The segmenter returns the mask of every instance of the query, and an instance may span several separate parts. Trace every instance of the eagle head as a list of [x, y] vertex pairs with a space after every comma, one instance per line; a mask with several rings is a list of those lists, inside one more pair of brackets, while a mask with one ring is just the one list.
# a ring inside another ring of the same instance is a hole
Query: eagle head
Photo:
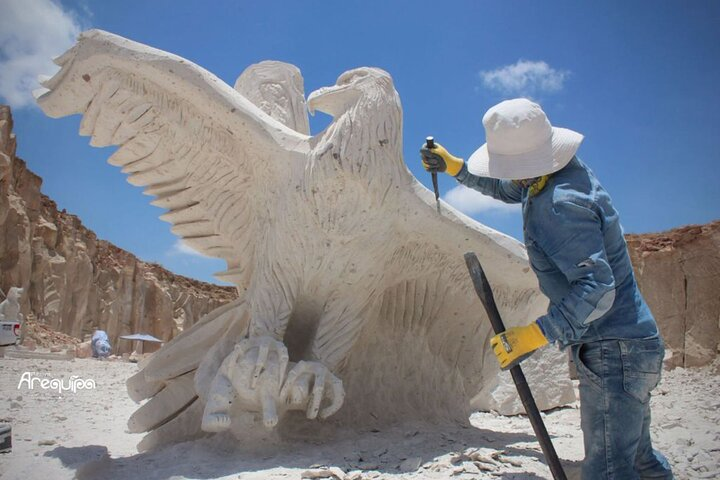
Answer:
[[328, 114], [335, 118], [351, 110], [362, 103], [373, 103], [382, 102], [388, 99], [396, 99], [399, 106], [399, 99], [393, 85], [391, 76], [386, 72], [378, 68], [362, 67], [347, 71], [339, 76], [334, 86], [324, 87], [312, 92], [308, 98], [308, 106], [311, 114], [317, 110]]
[[307, 103], [311, 113], [318, 110], [331, 115], [334, 121], [322, 132], [311, 139], [311, 144], [318, 157], [318, 164], [323, 165], [329, 175], [336, 175], [338, 167], [366, 180], [369, 188], [376, 190], [374, 198], [382, 198], [390, 183], [400, 178], [407, 178], [407, 169], [402, 159], [402, 114], [400, 101], [389, 73], [377, 68], [363, 67], [347, 71], [338, 77], [336, 85], [322, 88], [309, 95]]

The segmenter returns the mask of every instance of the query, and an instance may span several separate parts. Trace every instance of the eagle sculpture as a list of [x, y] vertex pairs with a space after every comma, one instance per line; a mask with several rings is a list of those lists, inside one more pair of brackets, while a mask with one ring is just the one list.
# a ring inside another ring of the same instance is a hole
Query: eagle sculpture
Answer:
[[[217, 276], [238, 286], [238, 299], [208, 314], [153, 355], [127, 383], [131, 398], [144, 402], [129, 420], [130, 432], [147, 432], [138, 449], [228, 429], [239, 435], [334, 415], [333, 421], [361, 423], [408, 419], [466, 419], [472, 408], [502, 404], [512, 391], [500, 389], [499, 370], [487, 346], [491, 331], [464, 264], [463, 253], [476, 251], [491, 281], [499, 308], [509, 326], [529, 322], [546, 308], [521, 244], [472, 220], [445, 204], [438, 215], [433, 195], [412, 176], [402, 159], [402, 110], [390, 75], [378, 68], [358, 68], [341, 74], [335, 85], [314, 91], [305, 103], [302, 78], [297, 67], [279, 62], [262, 62], [245, 70], [233, 88], [188, 60], [100, 30], [83, 32], [75, 46], [55, 60], [61, 70], [40, 83], [46, 88], [36, 96], [41, 109], [52, 118], [81, 113], [80, 135], [92, 136], [91, 146], [120, 146], [107, 162], [122, 169], [131, 184], [143, 187], [182, 241], [203, 254], [224, 259], [228, 269]], [[309, 136], [307, 110], [327, 112], [334, 119], [323, 132]], [[546, 388], [554, 392], [543, 406], [552, 407], [572, 396], [569, 382]]]

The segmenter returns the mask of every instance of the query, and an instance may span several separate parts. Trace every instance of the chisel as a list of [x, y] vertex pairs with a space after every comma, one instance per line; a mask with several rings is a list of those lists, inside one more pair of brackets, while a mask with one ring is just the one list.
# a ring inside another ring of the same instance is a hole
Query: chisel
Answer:
[[[440, 207], [439, 194], [438, 180], [437, 171], [431, 172], [432, 180], [433, 187], [435, 196], [437, 209], [438, 213], [441, 213]], [[434, 141], [434, 137], [428, 136], [426, 139], [426, 148], [431, 149], [435, 147]]]

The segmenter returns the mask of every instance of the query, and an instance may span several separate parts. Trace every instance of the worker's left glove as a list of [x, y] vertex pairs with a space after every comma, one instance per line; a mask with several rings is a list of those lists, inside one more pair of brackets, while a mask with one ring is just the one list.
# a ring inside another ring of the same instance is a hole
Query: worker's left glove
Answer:
[[450, 154], [442, 145], [435, 143], [434, 147], [431, 149], [424, 144], [420, 151], [423, 167], [430, 172], [443, 172], [456, 177], [464, 164], [464, 160]]
[[513, 367], [530, 356], [534, 351], [549, 343], [536, 321], [529, 325], [521, 327], [513, 327], [491, 338], [490, 343], [493, 350], [498, 359], [502, 370], [507, 370]]

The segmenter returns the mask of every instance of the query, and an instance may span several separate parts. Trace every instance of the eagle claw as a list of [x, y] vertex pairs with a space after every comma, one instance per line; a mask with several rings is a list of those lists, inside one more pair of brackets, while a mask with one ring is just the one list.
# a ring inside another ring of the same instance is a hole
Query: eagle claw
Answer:
[[[299, 406], [306, 402], [306, 415], [308, 419], [314, 419], [318, 417], [325, 419], [338, 411], [343, 403], [345, 395], [341, 380], [337, 377], [324, 365], [318, 362], [308, 361], [301, 361], [292, 368], [287, 377], [280, 393], [280, 398], [285, 400], [289, 404], [293, 406]], [[321, 404], [326, 397], [331, 403], [321, 410]]]

